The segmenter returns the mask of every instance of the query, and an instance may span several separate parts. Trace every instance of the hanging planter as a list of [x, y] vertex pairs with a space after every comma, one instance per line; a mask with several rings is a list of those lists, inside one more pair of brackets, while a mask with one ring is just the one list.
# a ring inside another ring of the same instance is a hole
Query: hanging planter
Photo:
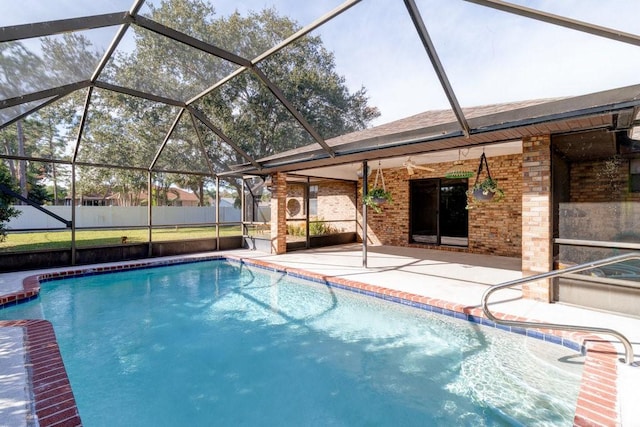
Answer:
[[392, 202], [392, 197], [390, 192], [386, 191], [382, 188], [372, 188], [367, 194], [364, 198], [364, 204], [372, 208], [377, 212], [381, 212], [379, 206], [384, 204], [387, 202]]
[[[384, 179], [384, 177], [379, 166], [376, 172], [376, 177], [373, 186], [371, 190], [367, 191], [367, 194], [363, 198], [363, 203], [368, 207], [370, 207], [377, 213], [383, 212], [380, 206], [388, 202], [392, 202], [392, 197], [390, 192], [386, 190]], [[380, 178], [381, 183], [381, 187], [377, 186]]]
[[[480, 157], [480, 162], [474, 185], [471, 189], [467, 190], [468, 202], [466, 208], [471, 209], [479, 203], [494, 202], [498, 202], [504, 198], [504, 191], [498, 186], [498, 182], [494, 179], [491, 176], [487, 160], [484, 151]], [[481, 177], [483, 167], [486, 167], [487, 177], [481, 180]]]

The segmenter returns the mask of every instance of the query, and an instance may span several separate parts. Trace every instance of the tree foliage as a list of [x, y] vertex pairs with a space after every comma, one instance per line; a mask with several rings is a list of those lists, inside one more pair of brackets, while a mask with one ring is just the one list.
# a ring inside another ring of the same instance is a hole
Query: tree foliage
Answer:
[[[308, 35], [257, 64], [255, 70], [248, 69], [193, 104], [246, 153], [257, 159], [316, 142], [276, 97], [257, 73], [262, 73], [275, 84], [310, 125], [325, 139], [366, 128], [380, 113], [368, 104], [366, 90], [362, 88], [352, 92], [337, 71], [333, 54], [325, 48], [320, 37]], [[177, 184], [196, 193], [204, 204], [210, 168], [217, 172], [246, 161], [202, 123], [193, 119], [186, 110], [170, 138], [166, 137], [179, 111], [178, 107], [96, 88], [93, 93], [78, 151], [78, 162], [99, 166], [79, 168], [77, 192], [88, 194], [121, 193], [124, 204], [140, 202], [136, 197], [148, 187], [144, 170], [156, 170], [158, 189]], [[134, 25], [133, 47], [118, 51], [101, 74], [99, 80], [184, 102], [188, 101], [239, 68], [234, 64]], [[150, 19], [245, 58], [252, 59], [284, 40], [300, 28], [296, 22], [271, 8], [244, 15], [237, 13], [221, 17], [208, 0], [162, 0], [149, 6]], [[101, 57], [89, 40], [79, 33], [41, 38], [40, 49], [34, 50], [19, 42], [2, 43], [0, 53], [0, 93], [4, 98], [89, 78]], [[69, 159], [72, 155], [86, 91], [82, 90], [33, 114], [23, 121], [25, 137], [24, 152], [26, 156]], [[58, 182], [68, 177], [52, 162], [40, 168], [40, 177], [53, 184], [53, 193], [59, 194]], [[0, 131], [0, 142], [8, 155], [18, 153], [16, 134], [10, 127]], [[194, 172], [201, 175], [176, 176], [175, 171]], [[9, 171], [13, 176], [15, 167], [9, 161]], [[121, 168], [103, 168], [98, 165], [115, 165]], [[126, 170], [127, 165], [137, 167], [137, 171]]]
[[[4, 241], [7, 235], [6, 230], [6, 222], [10, 220], [10, 219], [19, 215], [19, 211], [12, 207], [13, 197], [0, 190], [0, 242]], [[0, 162], [0, 184], [9, 189], [16, 191], [18, 190], [14, 184], [15, 181], [12, 178], [8, 170], [4, 164]]]

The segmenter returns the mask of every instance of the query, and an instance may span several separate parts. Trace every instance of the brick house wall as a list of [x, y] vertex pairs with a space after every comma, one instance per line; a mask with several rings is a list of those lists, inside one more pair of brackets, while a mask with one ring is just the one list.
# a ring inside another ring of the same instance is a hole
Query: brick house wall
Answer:
[[[328, 225], [336, 229], [337, 232], [356, 232], [356, 203], [355, 188], [353, 183], [341, 181], [328, 180], [314, 183], [314, 185], [318, 185], [317, 206], [317, 215], [314, 219], [332, 221]], [[336, 220], [342, 220], [340, 221], [332, 222]]]
[[[392, 193], [393, 203], [384, 205], [381, 214], [368, 209], [368, 235], [369, 243], [397, 246], [429, 248], [505, 256], [520, 257], [522, 236], [521, 204], [522, 188], [522, 155], [510, 155], [488, 158], [491, 175], [505, 191], [505, 197], [501, 202], [484, 204], [469, 211], [469, 248], [462, 248], [413, 243], [409, 243], [409, 230], [410, 180], [443, 177], [452, 166], [451, 162], [428, 165], [434, 172], [415, 170], [415, 175], [409, 176], [405, 168], [383, 170], [386, 187]], [[464, 161], [464, 167], [476, 171], [480, 159], [469, 159]], [[361, 203], [362, 179], [358, 184], [358, 207]], [[375, 181], [375, 169], [370, 178], [370, 182]], [[475, 177], [469, 179], [469, 186], [473, 186]], [[362, 221], [360, 212], [357, 220]]]
[[588, 161], [571, 163], [570, 170], [570, 202], [593, 202], [631, 201], [640, 202], [640, 193], [633, 193], [629, 191], [629, 182], [630, 178], [629, 167], [629, 160], [618, 157], [604, 160]]
[[[356, 232], [356, 209], [355, 188], [353, 183], [333, 180], [324, 180], [310, 183], [318, 186], [317, 201], [317, 215], [310, 215], [310, 220], [326, 220], [326, 225], [331, 227], [337, 232]], [[286, 211], [287, 225], [295, 227], [306, 227], [306, 203], [305, 198], [306, 184], [291, 182], [287, 185]]]

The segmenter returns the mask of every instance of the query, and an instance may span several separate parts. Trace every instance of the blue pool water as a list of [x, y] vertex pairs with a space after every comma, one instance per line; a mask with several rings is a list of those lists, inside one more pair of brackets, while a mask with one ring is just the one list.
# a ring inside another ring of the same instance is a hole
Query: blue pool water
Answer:
[[84, 426], [412, 426], [438, 425], [491, 426], [543, 426], [572, 425], [580, 375], [547, 361], [573, 354], [570, 349], [429, 312], [225, 261], [207, 261], [44, 282], [39, 299], [0, 310], [0, 319], [45, 318], [53, 323]]

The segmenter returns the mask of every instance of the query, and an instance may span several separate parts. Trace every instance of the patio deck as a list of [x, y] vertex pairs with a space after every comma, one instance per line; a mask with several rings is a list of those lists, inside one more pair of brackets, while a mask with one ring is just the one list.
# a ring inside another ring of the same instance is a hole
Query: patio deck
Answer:
[[[227, 255], [275, 264], [292, 269], [298, 269], [329, 277], [353, 281], [445, 301], [471, 310], [478, 309], [482, 293], [489, 286], [521, 277], [520, 259], [419, 249], [392, 247], [368, 247], [368, 268], [362, 268], [362, 249], [358, 244], [340, 246], [293, 252], [281, 255], [271, 255], [256, 251], [242, 250], [212, 253], [204, 255]], [[560, 304], [548, 304], [522, 299], [518, 290], [506, 290], [492, 298], [492, 308], [496, 312], [543, 321], [613, 328], [625, 334], [633, 343], [637, 361], [640, 350], [640, 318], [627, 317]], [[0, 393], [0, 424], [18, 425], [28, 425], [27, 415], [30, 405], [24, 392], [27, 378], [16, 365], [25, 360], [22, 338], [17, 336], [14, 328], [0, 328], [0, 377], [3, 387]], [[620, 425], [635, 425], [640, 417], [640, 409], [636, 403], [637, 388], [640, 383], [640, 366], [631, 367], [618, 363], [616, 367], [617, 401], [612, 404], [619, 413]], [[30, 271], [26, 272], [0, 274], [0, 295], [22, 290], [22, 278], [45, 271]], [[621, 345], [614, 343], [619, 358], [625, 354]], [[85, 266], [74, 269], [90, 268]]]

